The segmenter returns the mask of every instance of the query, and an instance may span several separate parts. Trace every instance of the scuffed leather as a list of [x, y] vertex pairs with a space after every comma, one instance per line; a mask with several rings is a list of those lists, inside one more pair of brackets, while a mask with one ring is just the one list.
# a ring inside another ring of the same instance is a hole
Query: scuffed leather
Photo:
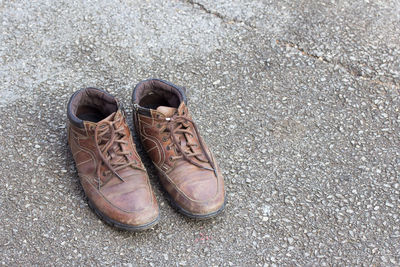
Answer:
[[[146, 173], [142, 162], [136, 151], [128, 126], [124, 117], [120, 126], [124, 127], [125, 137], [127, 143], [124, 148], [126, 151], [130, 151], [129, 159], [137, 161], [142, 170], [135, 169], [128, 166], [118, 171], [118, 173], [124, 180], [124, 182], [119, 179], [102, 164], [102, 161], [96, 149], [94, 134], [96, 123], [84, 121], [84, 128], [80, 128], [70, 123], [68, 126], [68, 142], [75, 161], [81, 183], [88, 198], [95, 207], [108, 217], [113, 220], [126, 225], [139, 226], [154, 221], [158, 216], [159, 212], [157, 203]], [[115, 117], [124, 116], [120, 109], [115, 113]], [[100, 177], [98, 177], [96, 170], [100, 164]]]
[[[178, 156], [176, 149], [172, 149], [168, 150], [167, 147], [171, 147], [172, 139], [168, 138], [168, 134], [160, 133], [160, 125], [165, 122], [166, 116], [162, 113], [152, 109], [149, 117], [135, 112], [134, 117], [135, 127], [137, 132], [146, 151], [156, 167], [159, 173], [160, 181], [175, 203], [181, 208], [194, 215], [201, 215], [213, 213], [221, 208], [224, 204], [225, 199], [224, 182], [223, 177], [212, 154], [206, 145], [205, 149], [216, 167], [216, 174], [211, 170], [203, 169], [183, 159], [172, 160], [172, 157]], [[180, 113], [183, 109], [186, 116], [191, 119], [188, 109], [183, 101], [178, 108]], [[196, 134], [192, 131], [193, 136], [190, 142], [198, 142]], [[211, 165], [200, 161], [194, 157], [194, 160], [204, 165], [211, 167]], [[198, 147], [195, 152], [202, 151]], [[201, 159], [206, 158], [202, 154]]]

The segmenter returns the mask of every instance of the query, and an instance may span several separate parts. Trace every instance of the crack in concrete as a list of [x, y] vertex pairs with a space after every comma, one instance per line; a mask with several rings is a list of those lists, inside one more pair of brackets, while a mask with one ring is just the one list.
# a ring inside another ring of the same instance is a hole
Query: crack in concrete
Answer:
[[208, 9], [206, 6], [198, 2], [191, 0], [186, 0], [185, 2], [189, 3], [193, 6], [196, 6], [201, 10], [205, 12], [218, 18], [224, 22], [229, 24], [236, 23], [241, 23], [253, 29], [257, 28], [256, 27], [248, 22], [235, 18], [230, 18], [220, 13], [220, 12]]
[[326, 63], [332, 65], [337, 66], [351, 75], [357, 78], [382, 85], [383, 86], [392, 86], [399, 90], [400, 86], [392, 79], [392, 81], [382, 81], [378, 79], [374, 79], [373, 77], [364, 75], [351, 66], [347, 66], [342, 63], [328, 60], [327, 58], [319, 56], [316, 55], [308, 52], [304, 49], [300, 47], [296, 44], [292, 42], [278, 39], [276, 39], [276, 43], [279, 45], [283, 46], [287, 46], [295, 49], [299, 51], [304, 55]]
[[302, 48], [298, 46], [298, 45], [294, 43], [289, 41], [281, 40], [277, 39], [276, 42], [278, 45], [292, 47], [290, 48], [294, 48], [301, 52], [302, 54], [315, 59], [328, 63], [332, 63], [329, 60], [323, 57], [318, 56], [314, 54], [312, 54], [306, 51]]
[[[346, 72], [355, 77], [364, 80], [385, 86], [389, 87], [392, 86], [399, 90], [400, 86], [393, 78], [386, 77], [387, 81], [383, 81], [376, 79], [377, 75], [371, 76], [362, 74], [361, 72], [354, 67], [345, 65], [345, 64], [335, 61], [328, 60], [327, 58], [313, 54], [307, 51], [296, 44], [290, 41], [276, 39], [276, 43], [282, 46], [286, 46], [290, 47], [299, 51], [304, 55], [308, 57], [313, 58], [334, 66], [337, 66]], [[208, 14], [212, 15], [218, 18], [224, 22], [229, 24], [236, 23], [244, 24], [245, 25], [252, 29], [257, 29], [257, 27], [246, 21], [241, 20], [236, 18], [230, 18], [217, 11], [212, 10], [208, 8], [203, 4], [192, 0], [182, 0], [185, 2], [190, 4], [195, 7], [197, 7], [201, 10]]]

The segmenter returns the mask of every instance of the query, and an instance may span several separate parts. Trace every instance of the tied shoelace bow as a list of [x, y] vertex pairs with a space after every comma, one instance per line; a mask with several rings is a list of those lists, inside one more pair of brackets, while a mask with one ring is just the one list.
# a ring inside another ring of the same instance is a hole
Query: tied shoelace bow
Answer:
[[[179, 155], [170, 157], [173, 160], [180, 159], [182, 158], [192, 164], [200, 168], [213, 171], [217, 176], [215, 165], [206, 151], [205, 146], [202, 141], [199, 134], [197, 127], [193, 121], [183, 114], [176, 114], [171, 117], [164, 118], [166, 122], [160, 129], [160, 133], [164, 133], [165, 131], [169, 131], [172, 143]], [[194, 137], [190, 128], [192, 127], [196, 134], [199, 145], [200, 143], [201, 152], [195, 152], [193, 147], [198, 147], [198, 144], [190, 142], [188, 136]], [[177, 134], [183, 134], [187, 140], [186, 147], [182, 145], [182, 142], [177, 138]], [[196, 157], [200, 161], [211, 164], [211, 168], [204, 166], [197, 162], [191, 158]], [[200, 156], [204, 153], [206, 160], [201, 159]]]
[[[144, 171], [143, 168], [139, 167], [137, 161], [135, 160], [130, 161], [128, 157], [132, 153], [128, 151], [124, 151], [123, 145], [128, 144], [128, 140], [125, 139], [125, 135], [126, 137], [123, 121], [123, 116], [116, 120], [114, 116], [114, 121], [102, 121], [97, 124], [95, 128], [94, 135], [96, 148], [99, 154], [102, 161], [110, 171], [122, 181], [124, 180], [117, 172], [117, 171], [129, 166], [133, 167], [132, 168]], [[99, 174], [101, 164], [98, 168], [98, 172]], [[100, 181], [99, 184], [100, 187]]]

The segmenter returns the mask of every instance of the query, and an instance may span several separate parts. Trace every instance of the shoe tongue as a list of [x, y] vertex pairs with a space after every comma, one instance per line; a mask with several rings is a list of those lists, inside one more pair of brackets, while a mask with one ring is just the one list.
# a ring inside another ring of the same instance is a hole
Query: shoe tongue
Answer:
[[112, 113], [101, 121], [108, 121], [112, 122], [114, 121], [121, 120], [119, 119], [123, 116], [120, 110], [118, 110]]
[[172, 107], [163, 106], [159, 106], [156, 110], [166, 116], [166, 117], [170, 117], [174, 115], [177, 109]]
[[116, 113], [117, 112], [114, 112], [112, 113], [108, 116], [101, 121], [113, 121], [115, 117]]
[[[117, 111], [112, 113], [102, 120], [96, 123], [97, 124], [101, 123], [102, 122], [109, 122], [120, 121], [114, 125], [116, 126], [114, 127], [119, 127], [125, 122], [120, 118], [123, 116], [121, 112], [119, 110]], [[106, 127], [106, 125], [104, 124], [100, 127]]]

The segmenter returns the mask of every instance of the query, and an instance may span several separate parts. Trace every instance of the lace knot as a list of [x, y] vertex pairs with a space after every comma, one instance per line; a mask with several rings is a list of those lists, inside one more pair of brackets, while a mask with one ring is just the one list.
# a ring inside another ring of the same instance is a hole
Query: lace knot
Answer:
[[[125, 180], [116, 172], [129, 166], [135, 169], [144, 170], [138, 165], [138, 161], [128, 158], [133, 154], [129, 151], [127, 151], [127, 146], [129, 143], [126, 133], [126, 127], [123, 116], [117, 116], [114, 114], [110, 120], [105, 120], [101, 121], [96, 125], [94, 133], [95, 145], [98, 153], [102, 162], [110, 171], [122, 181]], [[97, 172], [100, 172], [100, 165], [99, 163]]]
[[[188, 117], [187, 112], [186, 114], [182, 112], [182, 114], [175, 114], [171, 117], [166, 117], [164, 125], [160, 130], [161, 133], [167, 130], [170, 134], [170, 137], [172, 142], [171, 146], [175, 146], [178, 155], [171, 158], [173, 160], [182, 158], [192, 164], [200, 168], [210, 170], [216, 173], [216, 169], [214, 163], [211, 159], [201, 138], [197, 127], [193, 121]], [[182, 135], [184, 138], [184, 142], [177, 137]], [[195, 149], [195, 147], [200, 147], [200, 151]], [[204, 166], [208, 163], [212, 167]], [[204, 155], [205, 159], [200, 157]], [[196, 157], [197, 161], [192, 158]]]

